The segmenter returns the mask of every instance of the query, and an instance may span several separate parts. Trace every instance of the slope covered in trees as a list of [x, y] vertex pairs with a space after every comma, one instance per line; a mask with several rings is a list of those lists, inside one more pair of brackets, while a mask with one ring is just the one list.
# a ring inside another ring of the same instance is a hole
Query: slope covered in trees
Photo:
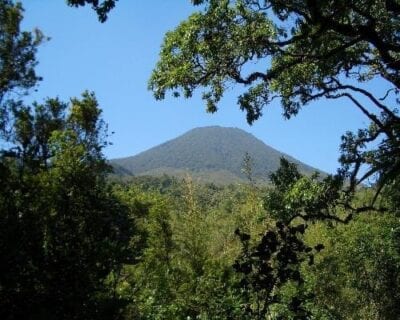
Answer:
[[[332, 219], [317, 220], [307, 227], [298, 216], [290, 226], [286, 223], [296, 215], [319, 210], [335, 210], [329, 199], [329, 182], [312, 177], [302, 176], [293, 165], [284, 162], [274, 177], [272, 187], [259, 187], [253, 183], [222, 186], [196, 184], [189, 178], [183, 181], [166, 177], [139, 177], [128, 184], [116, 185], [115, 192], [128, 204], [135, 207], [138, 202], [146, 205], [148, 210], [139, 221], [141, 232], [147, 235], [145, 248], [138, 264], [126, 267], [118, 284], [118, 293], [131, 302], [124, 310], [124, 316], [128, 319], [356, 319], [397, 319], [399, 300], [398, 289], [400, 285], [400, 252], [398, 241], [400, 226], [396, 213], [389, 212], [383, 215], [372, 212], [356, 217], [346, 224], [339, 223]], [[354, 206], [369, 202], [373, 194], [372, 189], [359, 191]], [[333, 217], [343, 217], [347, 214], [338, 209]]]
[[178, 137], [135, 156], [121, 159], [112, 160], [111, 164], [116, 165], [116, 172], [123, 175], [129, 172], [134, 175], [160, 175], [165, 174], [183, 176], [188, 173], [204, 181], [225, 182], [243, 181], [246, 177], [243, 171], [243, 162], [246, 155], [250, 156], [252, 164], [252, 174], [255, 179], [262, 180], [267, 180], [270, 174], [278, 169], [280, 158], [284, 157], [298, 165], [301, 172], [310, 174], [317, 170], [297, 160], [270, 147], [250, 134], [240, 129], [234, 128], [214, 127], [196, 128]]

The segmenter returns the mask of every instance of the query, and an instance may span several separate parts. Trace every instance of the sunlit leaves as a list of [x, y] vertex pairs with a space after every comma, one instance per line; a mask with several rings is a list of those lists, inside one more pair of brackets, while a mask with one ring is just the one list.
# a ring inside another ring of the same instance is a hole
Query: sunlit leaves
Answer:
[[[270, 49], [263, 45], [263, 40], [275, 37], [275, 32], [272, 22], [266, 20], [263, 14], [251, 11], [240, 1], [234, 6], [229, 5], [229, 1], [211, 1], [207, 13], [196, 13], [190, 16], [188, 20], [181, 23], [175, 31], [167, 33], [161, 52], [161, 59], [153, 73], [149, 83], [149, 87], [157, 99], [163, 99], [167, 90], [182, 90], [185, 97], [190, 97], [197, 87], [204, 87], [203, 98], [206, 102], [208, 112], [216, 112], [218, 103], [228, 87], [228, 82], [236, 79], [240, 75], [242, 67], [248, 62], [265, 57]], [[248, 104], [243, 110], [252, 111]], [[248, 118], [254, 120], [252, 116]]]

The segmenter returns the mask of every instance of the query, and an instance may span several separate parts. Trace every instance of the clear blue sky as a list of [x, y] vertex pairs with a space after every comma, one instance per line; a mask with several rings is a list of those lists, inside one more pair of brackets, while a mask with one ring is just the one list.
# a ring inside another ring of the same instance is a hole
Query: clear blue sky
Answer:
[[39, 64], [37, 68], [38, 74], [44, 78], [37, 91], [29, 99], [40, 101], [44, 98], [58, 96], [65, 100], [72, 96], [78, 96], [87, 89], [95, 92], [103, 110], [103, 118], [109, 125], [109, 131], [116, 132], [111, 138], [113, 145], [104, 150], [108, 159], [133, 155], [179, 135], [195, 127], [215, 125], [241, 128], [251, 133], [269, 145], [308, 164], [328, 172], [334, 172], [338, 166], [340, 136], [346, 131], [365, 126], [367, 122], [356, 109], [345, 101], [322, 101], [307, 107], [295, 118], [288, 121], [282, 118], [279, 104], [271, 105], [260, 120], [250, 127], [246, 122], [245, 114], [240, 111], [235, 103], [235, 91], [230, 92], [220, 105], [220, 110], [215, 114], [206, 114], [202, 100], [195, 98], [188, 100], [169, 97], [163, 101], [156, 101], [147, 89], [147, 82], [158, 57], [158, 52], [165, 32], [172, 29], [195, 9], [188, 0], [156, 0], [150, 1], [120, 0], [106, 23], [100, 25], [94, 12], [87, 7], [78, 9], [68, 7], [63, 0], [24, 0], [25, 16], [23, 24], [24, 29], [40, 28], [51, 40], [40, 47], [38, 56]]

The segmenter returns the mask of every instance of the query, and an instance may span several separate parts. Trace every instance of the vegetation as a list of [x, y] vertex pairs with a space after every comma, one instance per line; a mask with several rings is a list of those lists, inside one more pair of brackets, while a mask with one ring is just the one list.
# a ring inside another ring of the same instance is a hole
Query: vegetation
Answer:
[[69, 6], [78, 7], [88, 5], [92, 6], [91, 7], [96, 13], [100, 22], [104, 22], [106, 21], [108, 17], [108, 13], [114, 8], [116, 3], [118, 0], [68, 0], [66, 1]]
[[[327, 181], [299, 174], [295, 167], [283, 161], [281, 169], [276, 173], [273, 186], [263, 187], [253, 183], [220, 186], [197, 184], [188, 177], [184, 180], [166, 177], [138, 177], [125, 184], [116, 184], [113, 189], [125, 203], [135, 208], [140, 204], [146, 208], [137, 225], [146, 242], [138, 263], [126, 266], [122, 272], [117, 291], [125, 301], [131, 302], [123, 313], [125, 318], [152, 319], [286, 319], [397, 319], [400, 252], [398, 238], [399, 219], [395, 213], [365, 213], [344, 224], [335, 220], [346, 217], [345, 209], [335, 207], [336, 214], [330, 218], [311, 217], [306, 221], [300, 217], [321, 204], [322, 195], [326, 193]], [[368, 203], [373, 195], [373, 189], [358, 190], [354, 205]], [[290, 207], [295, 201], [298, 209]], [[327, 205], [321, 211], [328, 212]]]
[[114, 315], [120, 302], [115, 299], [109, 277], [120, 272], [122, 265], [132, 260], [136, 254], [132, 240], [135, 226], [133, 218], [127, 207], [114, 196], [106, 181], [107, 165], [101, 154], [102, 144], [101, 138], [102, 122], [97, 118], [100, 113], [93, 95], [85, 92], [81, 99], [72, 99], [69, 113], [64, 113], [67, 105], [51, 98], [42, 105], [36, 104], [33, 109], [22, 106], [13, 110], [13, 150], [2, 157], [1, 219], [1, 252], [2, 256], [1, 293], [1, 313], [3, 318], [44, 318], [65, 319], [76, 318], [87, 319], [104, 318], [104, 314]]
[[1, 136], [2, 148], [0, 154], [0, 254], [2, 258], [0, 282], [0, 317], [4, 319], [38, 318], [49, 319], [90, 319], [114, 317], [123, 303], [115, 294], [115, 280], [124, 264], [133, 261], [137, 254], [135, 240], [135, 213], [115, 197], [107, 181], [109, 168], [101, 151], [106, 145], [105, 123], [100, 118], [101, 112], [93, 93], [84, 92], [81, 98], [72, 98], [69, 104], [51, 98], [27, 107], [20, 97], [39, 80], [34, 71], [36, 49], [42, 39], [41, 33], [20, 32], [19, 26], [22, 16], [22, 7], [7, 0], [1, 0], [0, 4], [1, 24], [1, 107]]
[[[350, 180], [352, 189], [370, 179], [382, 187], [377, 189], [378, 194], [385, 184], [393, 182], [398, 173], [399, 138], [398, 131], [399, 118], [397, 114], [399, 82], [399, 62], [400, 48], [399, 43], [400, 9], [398, 1], [366, 0], [342, 1], [307, 1], [199, 0], [192, 3], [203, 6], [204, 10], [193, 14], [173, 31], [166, 34], [160, 55], [160, 59], [150, 79], [149, 86], [157, 99], [163, 99], [167, 91], [172, 90], [174, 96], [190, 97], [196, 89], [202, 89], [207, 111], [215, 113], [219, 101], [232, 83], [244, 87], [244, 93], [238, 96], [237, 102], [241, 110], [246, 112], [247, 121], [251, 124], [262, 115], [262, 109], [274, 99], [280, 99], [285, 118], [293, 117], [306, 105], [322, 98], [331, 99], [345, 99], [364, 114], [370, 123], [369, 127], [361, 129], [356, 133], [346, 133], [343, 137], [341, 161], [343, 165], [341, 175]], [[376, 79], [383, 81], [388, 89], [383, 92], [369, 92], [364, 84]]]
[[[21, 32], [22, 7], [10, 0], [0, 0], [0, 267], [0, 318], [5, 319], [352, 319], [397, 319], [400, 311], [400, 242], [398, 152], [398, 117], [397, 112], [399, 81], [399, 4], [395, 1], [250, 1], [192, 1], [203, 6], [204, 12], [194, 14], [166, 37], [160, 61], [149, 84], [159, 99], [167, 90], [181, 88], [187, 97], [198, 87], [204, 87], [208, 110], [214, 112], [228, 80], [249, 86], [238, 100], [250, 123], [260, 117], [262, 107], [275, 95], [280, 96], [286, 117], [296, 114], [303, 105], [322, 97], [330, 99], [348, 98], [371, 120], [371, 126], [356, 133], [344, 135], [342, 149], [342, 170], [335, 176], [304, 175], [294, 164], [282, 158], [276, 172], [270, 174], [270, 186], [259, 185], [254, 175], [257, 171], [248, 153], [240, 160], [247, 183], [224, 185], [194, 183], [190, 175], [182, 179], [167, 177], [138, 177], [126, 182], [109, 182], [110, 167], [101, 152], [107, 144], [107, 131], [94, 93], [86, 92], [66, 103], [54, 97], [28, 105], [21, 98], [41, 80], [35, 72], [37, 46], [45, 39], [40, 31]], [[382, 100], [362, 88], [363, 81], [383, 77], [391, 87]], [[75, 6], [91, 4], [103, 22], [116, 1], [72, 1], [68, 4]], [[266, 70], [243, 75], [244, 66], [255, 58], [271, 64]], [[372, 104], [380, 113], [376, 114], [358, 101], [358, 95], [364, 96], [363, 102]], [[369, 178], [373, 178], [370, 184], [362, 184]]]

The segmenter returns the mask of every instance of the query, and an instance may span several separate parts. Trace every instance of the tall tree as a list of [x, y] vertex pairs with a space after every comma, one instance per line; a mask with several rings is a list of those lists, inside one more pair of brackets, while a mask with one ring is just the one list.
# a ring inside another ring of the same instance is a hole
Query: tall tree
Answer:
[[106, 179], [109, 169], [102, 152], [107, 143], [106, 125], [101, 119], [101, 112], [94, 94], [85, 92], [81, 99], [73, 98], [69, 104], [55, 99], [48, 99], [42, 104], [25, 105], [21, 98], [41, 79], [35, 72], [37, 47], [45, 39], [40, 31], [28, 32], [20, 30], [23, 10], [21, 5], [10, 0], [0, 0], [0, 256], [0, 317], [4, 319], [38, 318], [43, 319], [81, 319], [110, 318], [118, 312], [121, 302], [112, 285], [124, 263], [131, 263], [134, 256], [131, 239], [135, 226], [130, 212], [112, 193]]
[[[390, 183], [400, 173], [399, 144], [400, 138], [398, 109], [400, 82], [400, 5], [398, 1], [384, 0], [283, 1], [279, 0], [266, 1], [256, 0], [195, 0], [194, 5], [202, 5], [203, 11], [193, 14], [173, 31], [166, 33], [159, 60], [150, 79], [149, 86], [157, 99], [163, 99], [167, 91], [172, 90], [174, 96], [190, 97], [196, 89], [203, 89], [202, 95], [209, 112], [217, 112], [217, 105], [228, 87], [234, 84], [243, 87], [243, 93], [238, 96], [237, 102], [241, 110], [246, 111], [247, 121], [251, 124], [261, 116], [263, 108], [276, 98], [281, 100], [284, 117], [289, 118], [297, 114], [302, 107], [321, 98], [332, 99], [346, 99], [369, 119], [371, 125], [354, 133], [348, 133], [343, 137], [341, 161], [343, 165], [341, 173], [351, 180], [351, 188], [370, 179], [379, 183], [378, 194], [381, 187]], [[380, 99], [378, 93], [367, 91], [365, 84], [379, 78], [389, 88]], [[360, 177], [363, 166], [365, 173]]]
[[5, 137], [7, 126], [7, 120], [9, 113], [9, 105], [22, 94], [24, 94], [40, 80], [34, 69], [37, 63], [36, 56], [37, 48], [44, 39], [43, 34], [37, 29], [32, 32], [22, 31], [20, 26], [23, 16], [23, 10], [20, 3], [15, 3], [10, 0], [0, 0], [0, 139]]
[[100, 117], [101, 111], [93, 94], [85, 92], [81, 99], [72, 99], [70, 104], [63, 103], [56, 99], [49, 99], [43, 104], [36, 104], [33, 109], [20, 104], [13, 107], [13, 149], [0, 157], [1, 175], [0, 202], [0, 253], [2, 257], [0, 281], [0, 314], [3, 319], [32, 318], [65, 319], [90, 319], [112, 317], [120, 306], [112, 286], [107, 285], [110, 275], [117, 276], [123, 264], [133, 262], [134, 254], [131, 240], [134, 229], [134, 222], [126, 207], [113, 195], [106, 179], [109, 168], [101, 151], [106, 144], [105, 126]]

